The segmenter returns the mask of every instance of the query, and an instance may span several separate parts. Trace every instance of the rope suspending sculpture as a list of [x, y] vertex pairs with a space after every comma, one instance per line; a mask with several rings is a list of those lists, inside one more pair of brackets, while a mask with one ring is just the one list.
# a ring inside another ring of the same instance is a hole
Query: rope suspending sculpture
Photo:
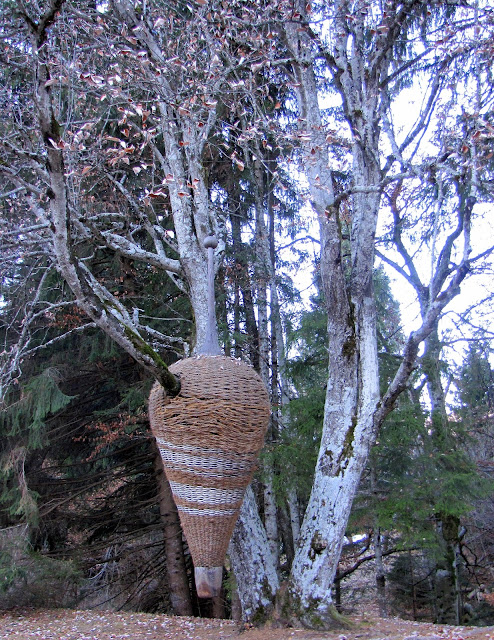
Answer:
[[244, 362], [223, 355], [219, 346], [215, 315], [214, 286], [214, 250], [218, 243], [214, 236], [208, 236], [203, 243], [208, 253], [208, 322], [205, 340], [198, 350], [198, 355], [175, 363], [169, 370], [180, 378], [181, 388], [178, 396], [170, 398], [158, 382], [153, 386], [149, 400], [149, 413], [152, 432], [156, 439], [194, 564], [196, 588], [199, 597], [214, 597], [220, 593], [224, 560], [246, 489], [252, 477], [268, 424], [270, 412], [269, 397], [261, 379], [251, 366]]

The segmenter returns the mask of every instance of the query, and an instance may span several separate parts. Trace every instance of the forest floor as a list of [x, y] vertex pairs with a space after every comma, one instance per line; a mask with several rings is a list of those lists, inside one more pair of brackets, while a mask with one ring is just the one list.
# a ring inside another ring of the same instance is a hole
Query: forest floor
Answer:
[[7, 640], [232, 640], [434, 640], [494, 640], [494, 627], [457, 627], [416, 622], [393, 618], [384, 619], [371, 616], [351, 616], [353, 627], [326, 632], [317, 632], [299, 629], [263, 628], [259, 629], [247, 628], [231, 621], [135, 613], [118, 613], [95, 611], [81, 611], [64, 609], [46, 610], [31, 610], [16, 609], [0, 613], [0, 639]]

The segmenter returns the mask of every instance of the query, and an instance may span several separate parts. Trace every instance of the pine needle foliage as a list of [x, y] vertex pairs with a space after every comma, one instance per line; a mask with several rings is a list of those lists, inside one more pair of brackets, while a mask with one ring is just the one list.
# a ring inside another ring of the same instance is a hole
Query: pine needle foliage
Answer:
[[9, 403], [9, 398], [6, 399], [6, 406], [0, 413], [0, 432], [2, 436], [2, 443], [0, 451], [0, 503], [4, 506], [5, 514], [16, 522], [19, 517], [35, 525], [38, 521], [37, 492], [29, 488], [26, 476], [26, 460], [31, 452], [39, 449], [47, 444], [46, 433], [46, 422], [48, 418], [67, 406], [74, 397], [64, 394], [60, 388], [61, 376], [57, 368], [48, 367], [40, 374], [32, 378], [22, 386], [17, 398]]
[[0, 428], [4, 436], [11, 437], [27, 434], [27, 447], [32, 448], [39, 448], [43, 443], [43, 433], [47, 417], [56, 413], [67, 406], [75, 396], [66, 395], [60, 390], [61, 375], [58, 369], [54, 367], [48, 367], [40, 374], [32, 378], [23, 386], [17, 399], [9, 404], [7, 399], [7, 406], [0, 414]]

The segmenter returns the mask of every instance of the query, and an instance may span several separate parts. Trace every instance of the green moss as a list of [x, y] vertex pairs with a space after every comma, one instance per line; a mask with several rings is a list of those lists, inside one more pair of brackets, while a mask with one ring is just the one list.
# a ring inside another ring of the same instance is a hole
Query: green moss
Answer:
[[352, 456], [354, 448], [353, 443], [355, 434], [355, 430], [357, 425], [357, 417], [354, 415], [352, 418], [351, 424], [347, 431], [343, 445], [343, 447], [337, 462], [337, 466], [345, 469], [348, 464], [348, 459]]
[[272, 590], [268, 580], [264, 578], [261, 589], [264, 601], [269, 603], [266, 605], [259, 605], [255, 612], [249, 622], [255, 626], [262, 626], [272, 619], [274, 611], [274, 599]]
[[356, 348], [356, 339], [354, 334], [352, 334], [344, 343], [342, 349], [342, 354], [348, 359], [349, 359], [355, 354]]
[[347, 325], [351, 328], [353, 333], [355, 334], [355, 305], [356, 304], [351, 301], [349, 301], [349, 308], [350, 306], [349, 312], [347, 316]]
[[132, 343], [135, 348], [141, 353], [151, 358], [157, 366], [162, 372], [160, 379], [162, 385], [170, 395], [174, 396], [178, 394], [180, 390], [180, 381], [169, 370], [166, 364], [156, 351], [151, 348], [140, 335], [133, 331], [129, 328], [125, 326], [124, 331], [126, 336]]
[[308, 628], [316, 630], [326, 630], [342, 628], [350, 629], [354, 627], [354, 625], [349, 618], [339, 613], [334, 605], [329, 606], [328, 615], [324, 615], [315, 610], [319, 602], [315, 601], [313, 605], [303, 612], [300, 618], [303, 625]]
[[337, 611], [336, 607], [333, 604], [330, 608], [331, 619], [332, 618], [336, 624], [348, 629], [355, 628], [356, 625], [346, 616]]
[[345, 341], [342, 347], [342, 354], [348, 359], [354, 356], [357, 348], [356, 334], [355, 327], [355, 306], [351, 301], [349, 304], [350, 307], [347, 316], [347, 325], [350, 331], [350, 335]]
[[326, 626], [324, 622], [322, 617], [318, 614], [314, 613], [310, 613], [310, 617], [307, 617], [307, 613], [305, 617], [309, 622], [310, 620], [309, 624], [310, 628], [315, 629], [322, 629], [326, 628]]
[[266, 622], [268, 618], [268, 614], [266, 608], [262, 605], [260, 605], [256, 610], [251, 620], [251, 623], [255, 626], [260, 626]]
[[127, 327], [125, 327], [124, 332], [126, 336], [139, 351], [144, 355], [150, 356], [158, 367], [167, 369], [166, 365], [159, 355], [141, 338], [138, 334]]
[[277, 605], [280, 611], [280, 618], [283, 623], [287, 624], [291, 617], [291, 613], [292, 609], [288, 595], [287, 585], [285, 582], [280, 588], [277, 598]]
[[334, 605], [329, 606], [326, 613], [319, 610], [320, 601], [315, 599], [310, 603], [308, 607], [303, 607], [298, 597], [292, 594], [286, 596], [283, 603], [283, 617], [285, 621], [289, 621], [293, 626], [298, 627], [302, 626], [306, 628], [317, 630], [325, 630], [343, 628], [350, 629], [355, 627], [354, 623], [347, 617], [339, 613]]

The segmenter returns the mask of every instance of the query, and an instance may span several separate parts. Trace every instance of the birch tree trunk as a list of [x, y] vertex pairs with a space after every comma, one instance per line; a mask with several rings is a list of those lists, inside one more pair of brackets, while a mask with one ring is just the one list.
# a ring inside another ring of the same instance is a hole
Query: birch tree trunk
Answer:
[[[264, 220], [264, 176], [257, 160], [254, 167], [254, 173], [256, 177], [255, 199], [256, 230], [255, 234], [256, 242], [256, 267], [258, 308], [260, 375], [271, 395], [271, 403], [275, 404], [271, 379], [273, 372], [270, 368], [270, 344], [267, 295], [269, 279], [269, 262], [266, 255], [267, 239], [267, 232]], [[272, 457], [267, 454], [263, 460], [263, 483], [264, 523], [270, 551], [276, 568], [279, 562], [279, 542], [276, 499], [273, 484], [273, 478], [274, 474]], [[269, 428], [266, 437], [266, 442], [268, 447], [273, 444], [275, 437], [275, 427], [274, 416], [271, 415]]]
[[[281, 308], [279, 299], [276, 269], [276, 254], [274, 232], [275, 221], [272, 205], [272, 191], [269, 191], [268, 198], [269, 232], [265, 227], [261, 236], [264, 242], [263, 252], [269, 279], [271, 332], [272, 348], [272, 376], [273, 418], [276, 424], [276, 429], [280, 435], [285, 425], [290, 424], [290, 397], [287, 374], [285, 340], [282, 321]], [[300, 532], [300, 518], [296, 488], [288, 482], [285, 498], [288, 509], [290, 528], [286, 535], [291, 535], [292, 541], [289, 548], [294, 548], [297, 543]], [[264, 227], [264, 219], [260, 222]]]
[[[180, 258], [186, 277], [194, 318], [194, 324], [196, 331], [194, 351], [205, 342], [208, 313], [207, 282], [207, 254], [203, 244], [204, 238], [215, 231], [209, 205], [209, 197], [200, 164], [204, 140], [198, 139], [196, 122], [184, 122], [180, 131], [174, 126], [169, 106], [162, 104], [162, 127], [166, 150], [166, 169], [176, 178], [169, 186], [170, 199]], [[190, 197], [178, 195], [184, 183], [192, 182], [196, 185], [194, 190], [190, 189]], [[181, 150], [180, 142], [183, 136], [187, 141], [186, 152]]]
[[[275, 218], [273, 206], [273, 192], [271, 188], [268, 195], [269, 233], [269, 246], [265, 246], [264, 251], [267, 259], [268, 255], [271, 322], [272, 346], [272, 360], [277, 363], [272, 372], [272, 390], [274, 403], [277, 408], [276, 416], [273, 409], [273, 415], [278, 425], [278, 431], [281, 432], [285, 425], [290, 424], [290, 397], [287, 374], [285, 340], [282, 321], [281, 308], [279, 299], [276, 272]], [[297, 543], [300, 532], [300, 517], [297, 494], [294, 486], [290, 482], [286, 492], [286, 502], [288, 509], [292, 542], [289, 548], [294, 548]]]
[[[154, 146], [155, 159], [161, 166], [164, 175], [169, 177], [167, 184], [181, 264], [185, 275], [194, 316], [196, 333], [193, 351], [197, 350], [204, 343], [208, 316], [207, 289], [207, 252], [203, 245], [204, 238], [217, 231], [217, 221], [210, 207], [209, 193], [202, 163], [202, 157], [207, 138], [216, 120], [215, 109], [206, 107], [194, 110], [177, 107], [177, 88], [172, 86], [166, 75], [149, 72], [149, 80], [155, 88], [160, 112], [160, 126], [164, 143], [164, 155]], [[151, 29], [137, 15], [133, 4], [127, 0], [113, 0], [112, 4], [117, 14], [144, 46], [152, 60], [158, 65], [165, 65], [167, 52], [162, 50]], [[215, 104], [214, 97], [223, 79], [220, 73], [207, 89], [212, 93], [211, 104]]]
[[[299, 117], [304, 154], [303, 162], [309, 185], [310, 200], [319, 222], [321, 241], [321, 276], [328, 316], [329, 366], [323, 430], [313, 486], [290, 578], [289, 594], [293, 616], [312, 627], [330, 625], [332, 616], [331, 587], [335, 574], [345, 528], [358, 482], [377, 431], [399, 395], [405, 388], [416, 361], [419, 345], [433, 330], [441, 311], [459, 291], [459, 286], [470, 269], [470, 215], [475, 199], [460, 194], [458, 224], [447, 239], [439, 257], [421, 327], [410, 335], [405, 345], [401, 365], [383, 397], [379, 399], [375, 304], [372, 287], [375, 236], [381, 195], [393, 157], [380, 167], [380, 126], [389, 103], [389, 86], [394, 45], [406, 34], [417, 3], [412, 0], [405, 5], [392, 2], [385, 12], [379, 13], [371, 31], [367, 19], [369, 7], [364, 3], [351, 9], [344, 1], [331, 5], [332, 32], [327, 39], [314, 33], [307, 17], [305, 3], [296, 3], [298, 20], [287, 21], [284, 32], [291, 59], [292, 82], [298, 93]], [[351, 198], [350, 258], [345, 260], [339, 213], [339, 199], [335, 198], [328, 158], [328, 148], [318, 98], [315, 60], [324, 59], [333, 76], [351, 134], [352, 184], [347, 195]], [[450, 255], [455, 241], [463, 233], [463, 251], [458, 265], [451, 271]], [[406, 148], [426, 124], [418, 123], [400, 147]], [[435, 84], [422, 115], [423, 123], [427, 122], [436, 89]], [[415, 266], [406, 262], [410, 280]]]
[[275, 597], [279, 588], [279, 580], [271, 552], [265, 529], [260, 519], [255, 497], [250, 486], [246, 493], [239, 516], [229, 547], [229, 554], [235, 574], [237, 589], [242, 609], [242, 619], [259, 624], [266, 621], [273, 613]]
[[337, 47], [340, 91], [346, 104], [345, 111], [353, 130], [354, 180], [359, 187], [371, 187], [376, 193], [360, 193], [354, 196], [351, 242], [351, 271], [349, 288], [346, 282], [339, 214], [335, 206], [331, 174], [328, 168], [325, 138], [318, 101], [315, 74], [306, 57], [310, 53], [297, 30], [287, 27], [286, 33], [289, 46], [296, 63], [296, 80], [299, 86], [299, 106], [311, 144], [306, 151], [306, 164], [312, 205], [318, 216], [321, 239], [321, 274], [328, 316], [329, 365], [323, 429], [312, 490], [300, 533], [299, 543], [291, 573], [289, 593], [293, 614], [307, 626], [325, 628], [333, 622], [335, 615], [331, 592], [352, 501], [374, 437], [373, 418], [379, 397], [375, 309], [372, 286], [374, 240], [379, 203], [380, 168], [378, 164], [378, 94], [363, 82], [359, 45], [354, 42], [352, 47], [344, 37]]
[[[243, 302], [243, 309], [245, 316], [245, 330], [247, 335], [249, 360], [256, 371], [260, 371], [259, 332], [254, 310], [254, 303], [252, 289], [252, 283], [250, 278], [248, 261], [246, 258], [246, 249], [242, 241], [241, 232], [241, 223], [238, 215], [233, 210], [230, 214], [230, 219], [232, 230], [233, 248], [236, 266], [235, 279], [236, 286], [241, 294]], [[238, 189], [238, 185], [232, 185], [228, 192], [233, 196], [233, 202], [237, 202], [239, 198]]]

